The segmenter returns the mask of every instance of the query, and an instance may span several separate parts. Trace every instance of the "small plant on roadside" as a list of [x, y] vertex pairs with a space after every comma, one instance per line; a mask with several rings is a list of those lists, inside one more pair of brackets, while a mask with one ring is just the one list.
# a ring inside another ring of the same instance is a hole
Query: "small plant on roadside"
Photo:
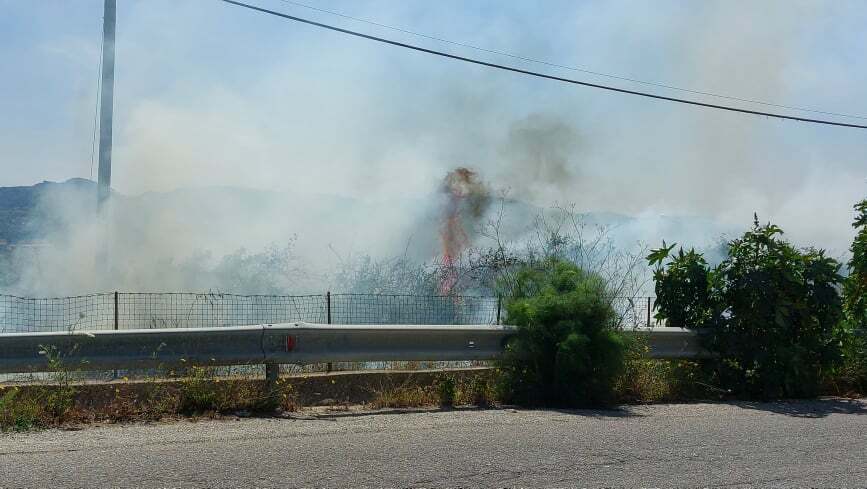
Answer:
[[722, 391], [710, 385], [706, 369], [699, 363], [686, 360], [669, 360], [648, 358], [649, 348], [646, 340], [637, 339], [630, 342], [627, 355], [625, 369], [616, 386], [618, 401], [628, 403], [647, 403], [698, 400], [718, 399]]
[[473, 404], [479, 407], [488, 407], [492, 405], [494, 396], [491, 391], [491, 385], [488, 378], [480, 376], [477, 376], [472, 379], [470, 383], [470, 390], [471, 400]]
[[[45, 357], [48, 364], [48, 368], [51, 372], [51, 380], [57, 385], [45, 389], [43, 397], [41, 400], [47, 412], [59, 419], [63, 418], [66, 414], [73, 406], [76, 393], [76, 389], [71, 384], [72, 375], [70, 370], [58, 348], [52, 345], [40, 345], [40, 349], [39, 353]], [[72, 355], [78, 348], [77, 343], [69, 354]]]
[[451, 376], [446, 375], [439, 379], [436, 385], [437, 387], [438, 398], [440, 406], [445, 407], [450, 407], [454, 406], [456, 397], [456, 384], [455, 379]]
[[217, 392], [213, 381], [211, 372], [206, 368], [197, 366], [189, 367], [187, 375], [181, 382], [180, 402], [179, 411], [185, 414], [199, 414], [218, 411], [219, 409]]
[[398, 386], [396, 387], [383, 387], [375, 391], [372, 400], [368, 403], [370, 407], [375, 409], [390, 408], [412, 408], [430, 406], [435, 406], [438, 402], [438, 395], [431, 387], [415, 386]]
[[32, 429], [42, 424], [42, 410], [40, 405], [36, 399], [28, 396], [22, 396], [20, 390], [16, 387], [8, 389], [0, 390], [0, 431], [24, 431]]

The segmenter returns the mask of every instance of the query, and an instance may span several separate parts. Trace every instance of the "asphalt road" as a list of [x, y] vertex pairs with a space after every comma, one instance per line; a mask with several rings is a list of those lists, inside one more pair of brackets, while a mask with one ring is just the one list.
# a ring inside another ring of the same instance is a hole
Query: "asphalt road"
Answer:
[[867, 401], [830, 400], [763, 404], [704, 404], [631, 407], [611, 411], [465, 410], [443, 412], [383, 413], [337, 412], [285, 419], [254, 419], [101, 426], [77, 430], [0, 435], [0, 487], [360, 487], [430, 487], [721, 486], [803, 486], [867, 487]]

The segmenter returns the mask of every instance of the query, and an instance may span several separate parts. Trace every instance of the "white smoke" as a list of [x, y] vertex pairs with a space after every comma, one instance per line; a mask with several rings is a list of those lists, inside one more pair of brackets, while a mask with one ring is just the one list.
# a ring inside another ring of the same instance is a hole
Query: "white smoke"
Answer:
[[[555, 203], [575, 203], [578, 210], [617, 216], [616, 234], [625, 247], [664, 240], [711, 248], [721, 234], [733, 234], [749, 225], [754, 212], [784, 229], [799, 244], [829, 248], [834, 256], [844, 256], [852, 236], [851, 205], [865, 195], [867, 142], [860, 131], [786, 122], [635, 98], [475, 67], [361, 41], [218, 4], [156, 0], [121, 5], [118, 19], [114, 184], [121, 196], [105, 224], [64, 200], [42, 204], [64, 218], [37, 260], [22, 256], [20, 289], [38, 295], [96, 290], [320, 291], [346, 256], [430, 258], [437, 251], [434, 193], [445, 172], [458, 166], [474, 167], [491, 187], [510, 189], [510, 196], [540, 210]], [[499, 50], [696, 89], [867, 115], [863, 26], [867, 6], [782, 0], [746, 7], [730, 2], [556, 3], [540, 10], [536, 4], [338, 3], [333, 9]], [[57, 71], [33, 98], [25, 83], [0, 92], [6, 120], [22, 122], [0, 135], [10, 184], [88, 175], [100, 1], [87, 5], [92, 18], [69, 18], [42, 7], [14, 4], [10, 17], [30, 18], [34, 7], [45, 26], [18, 55]], [[346, 27], [556, 74], [695, 99], [701, 97], [478, 53], [356, 24]], [[111, 274], [103, 274], [93, 253], [108, 242]], [[342, 20], [306, 11], [295, 12], [340, 25]], [[53, 93], [44, 86], [75, 86], [74, 92]], [[10, 97], [33, 99], [37, 110], [14, 102]], [[58, 127], [45, 128], [36, 122], [50, 118]], [[262, 0], [279, 11], [287, 4]]]

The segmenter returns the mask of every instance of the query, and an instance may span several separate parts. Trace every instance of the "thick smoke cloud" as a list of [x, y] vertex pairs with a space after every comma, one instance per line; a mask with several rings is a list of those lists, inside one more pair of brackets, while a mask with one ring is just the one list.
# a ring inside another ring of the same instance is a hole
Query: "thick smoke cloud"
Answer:
[[[780, 224], [799, 244], [814, 244], [842, 256], [851, 239], [850, 206], [867, 192], [867, 143], [861, 132], [723, 113], [612, 94], [474, 67], [351, 39], [216, 4], [157, 1], [125, 3], [118, 18], [114, 185], [121, 195], [106, 224], [84, 219], [65, 202], [46, 202], [68, 217], [64, 233], [53, 233], [53, 255], [28, 272], [27, 291], [61, 293], [111, 289], [320, 289], [331, 269], [357, 255], [404, 256], [420, 262], [439, 255], [440, 209], [436, 191], [446, 172], [461, 166], [471, 167], [494, 189], [508, 189], [510, 198], [525, 204], [507, 210], [523, 218], [554, 203], [575, 203], [578, 210], [609, 217], [623, 246], [665, 239], [706, 246], [749, 225], [753, 211]], [[858, 4], [778, 1], [746, 6], [736, 2], [557, 2], [542, 10], [530, 2], [482, 2], [472, 7], [456, 0], [431, 7], [428, 2], [339, 2], [328, 6], [355, 15], [523, 55], [696, 89], [867, 115], [867, 59], [862, 54], [867, 7]], [[0, 52], [31, 75], [0, 95], [5, 114], [0, 137], [10, 185], [88, 175], [100, 5], [96, 0], [86, 9], [62, 16], [43, 4], [12, 3], [10, 19], [37, 17], [37, 31], [15, 46], [0, 42]], [[680, 96], [689, 95], [462, 50], [354, 23], [347, 27], [561, 75]], [[90, 258], [106, 228], [115, 261], [111, 280], [97, 279]], [[270, 263], [280, 255], [284, 279], [270, 278], [256, 263]], [[232, 265], [247, 269], [234, 275], [267, 278], [266, 285], [230, 280]], [[344, 21], [312, 12], [296, 11], [328, 23]], [[283, 2], [263, 1], [263, 5], [286, 11]], [[10, 96], [34, 101], [25, 108]]]

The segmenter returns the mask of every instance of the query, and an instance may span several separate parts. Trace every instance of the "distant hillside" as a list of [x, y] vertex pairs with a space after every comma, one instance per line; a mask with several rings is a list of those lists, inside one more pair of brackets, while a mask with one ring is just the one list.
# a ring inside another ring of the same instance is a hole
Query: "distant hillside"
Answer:
[[89, 194], [94, 196], [94, 206], [95, 200], [96, 183], [87, 179], [75, 178], [60, 183], [47, 181], [30, 186], [6, 187], [0, 187], [0, 240], [11, 244], [42, 239], [42, 227], [36, 224], [44, 218], [52, 219], [50, 216], [38, 216], [38, 204], [48, 197], [75, 195], [77, 200], [81, 200]]

